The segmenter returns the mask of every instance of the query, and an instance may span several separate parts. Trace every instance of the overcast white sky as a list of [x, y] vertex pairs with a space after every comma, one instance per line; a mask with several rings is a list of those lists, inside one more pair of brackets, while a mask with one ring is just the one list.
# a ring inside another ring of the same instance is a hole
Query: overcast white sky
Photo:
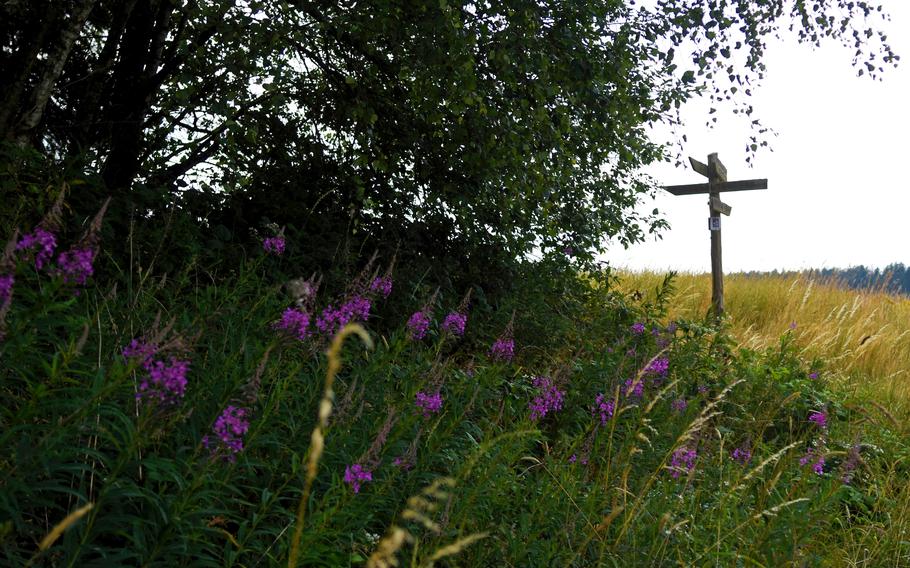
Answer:
[[[686, 154], [706, 163], [709, 152], [717, 152], [728, 171], [728, 179], [769, 178], [769, 190], [720, 194], [723, 201], [732, 206], [732, 216], [722, 218], [723, 263], [725, 272], [756, 270], [844, 267], [861, 264], [880, 268], [895, 261], [910, 265], [910, 0], [878, 0], [893, 17], [885, 29], [893, 49], [902, 58], [898, 68], [886, 68], [881, 82], [858, 76], [850, 63], [852, 52], [836, 43], [823, 43], [820, 49], [792, 42], [769, 45], [765, 81], [752, 95], [756, 116], [779, 134], [771, 140], [773, 152], [761, 148], [751, 169], [745, 163], [749, 126], [733, 115], [722, 113], [714, 130], [705, 130], [707, 104], [693, 104], [684, 110]], [[617, 243], [605, 257], [614, 267], [657, 270], [710, 271], [710, 237], [707, 225], [707, 195], [674, 196], [662, 191], [655, 201], [647, 200], [643, 212], [658, 207], [672, 227], [658, 240], [652, 239], [624, 250]], [[663, 185], [701, 183], [706, 179], [690, 170], [663, 164], [648, 171]]]

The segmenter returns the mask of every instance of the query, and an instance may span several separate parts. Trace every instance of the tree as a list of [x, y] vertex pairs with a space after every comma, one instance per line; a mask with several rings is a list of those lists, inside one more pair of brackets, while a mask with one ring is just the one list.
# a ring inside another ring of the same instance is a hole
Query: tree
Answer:
[[[181, 186], [219, 189], [217, 210], [191, 213], [242, 230], [267, 218], [313, 235], [365, 235], [388, 243], [403, 239], [429, 253], [466, 259], [519, 257], [534, 250], [562, 252], [568, 247], [581, 259], [591, 259], [611, 236], [628, 245], [664, 225], [656, 215], [637, 218], [632, 207], [655, 186], [640, 174], [642, 166], [665, 157], [665, 146], [648, 138], [648, 125], [677, 120], [679, 107], [702, 93], [751, 115], [750, 88], [762, 75], [765, 43], [789, 27], [804, 41], [817, 44], [827, 38], [854, 43], [859, 72], [875, 76], [898, 59], [870, 20], [882, 9], [856, 0], [657, 0], [645, 6], [617, 0], [499, 0], [459, 4], [397, 0], [374, 2], [183, 0], [19, 0], [0, 6], [0, 138], [40, 149], [51, 160], [66, 161], [101, 176], [109, 192], [126, 205], [149, 193], [157, 198], [142, 205], [147, 214], [179, 200]], [[749, 148], [766, 144], [757, 120]]]

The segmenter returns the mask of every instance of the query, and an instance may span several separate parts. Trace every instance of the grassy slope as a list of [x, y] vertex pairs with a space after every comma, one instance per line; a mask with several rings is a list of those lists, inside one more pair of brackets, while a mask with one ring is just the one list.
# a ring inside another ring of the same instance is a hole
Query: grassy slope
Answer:
[[[458, 551], [444, 566], [899, 565], [910, 560], [907, 430], [832, 390], [827, 376], [811, 379], [812, 366], [794, 354], [794, 334], [785, 330], [768, 350], [734, 349], [725, 334], [693, 320], [670, 326], [658, 302], [634, 302], [609, 290], [529, 266], [515, 284], [515, 294], [494, 307], [475, 302], [464, 338], [442, 335], [439, 322], [462, 296], [440, 297], [428, 337], [414, 340], [405, 323], [431, 292], [399, 280], [387, 302], [378, 298], [365, 325], [376, 347], [366, 352], [353, 339], [342, 352], [342, 366], [334, 381], [335, 405], [320, 402], [329, 367], [325, 352], [330, 337], [314, 332], [302, 342], [276, 332], [275, 324], [291, 301], [279, 288], [296, 266], [295, 259], [257, 256], [216, 286], [187, 267], [182, 274], [138, 279], [124, 288], [95, 279], [78, 289], [47, 270], [36, 271], [30, 256], [19, 257], [0, 356], [0, 557], [19, 565], [272, 566], [330, 566], [392, 564], [430, 566], [442, 555]], [[124, 345], [141, 336], [160, 347], [159, 363], [174, 356], [191, 361], [185, 393], [166, 405], [135, 396], [151, 375], [141, 358], [121, 356]], [[233, 455], [219, 443], [218, 419], [231, 406], [247, 411], [242, 450]], [[507, 363], [490, 356], [490, 347], [514, 317], [515, 359]], [[442, 407], [428, 412], [418, 407], [419, 393], [441, 393]], [[315, 315], [345, 293], [327, 286], [313, 307]], [[372, 472], [359, 488], [344, 478], [354, 464]], [[326, 419], [323, 446], [312, 443], [317, 407]], [[44, 551], [41, 542], [56, 527], [70, 527]], [[827, 425], [811, 421], [819, 410], [827, 413]], [[94, 504], [80, 519], [67, 515]], [[547, 407], [546, 416], [534, 416], [533, 407]], [[849, 466], [853, 449], [861, 458]], [[157, 333], [170, 320], [174, 328]]]
[[[725, 278], [725, 301], [734, 337], [745, 347], [760, 348], [772, 345], [795, 323], [792, 333], [804, 357], [821, 359], [824, 363], [828, 379], [842, 391], [876, 400], [905, 419], [910, 415], [910, 299], [874, 292], [846, 290], [829, 283], [815, 281], [801, 277], [766, 277], [758, 278], [732, 275]], [[669, 303], [671, 318], [696, 318], [705, 314], [710, 304], [711, 288], [709, 275], [681, 274], [676, 277], [676, 290]], [[631, 292], [652, 293], [663, 279], [662, 273], [622, 273], [619, 288]]]

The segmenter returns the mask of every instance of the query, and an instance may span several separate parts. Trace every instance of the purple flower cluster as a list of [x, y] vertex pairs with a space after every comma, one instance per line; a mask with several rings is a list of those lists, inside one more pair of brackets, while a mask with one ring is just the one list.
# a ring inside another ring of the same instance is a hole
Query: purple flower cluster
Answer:
[[393, 282], [391, 276], [384, 276], [382, 277], [376, 277], [372, 282], [370, 286], [370, 292], [379, 294], [384, 298], [388, 298], [392, 291]]
[[35, 258], [35, 267], [40, 270], [52, 257], [56, 246], [56, 237], [50, 232], [39, 226], [32, 233], [24, 235], [16, 245], [16, 250], [38, 249]]
[[344, 482], [351, 486], [354, 493], [359, 493], [361, 488], [361, 484], [372, 480], [372, 472], [368, 470], [359, 464], [354, 464], [346, 467], [344, 477]]
[[450, 312], [445, 318], [441, 327], [443, 331], [449, 332], [456, 336], [462, 336], [465, 331], [467, 319], [467, 315], [456, 312]]
[[189, 368], [189, 362], [172, 357], [167, 361], [151, 361], [144, 367], [149, 375], [140, 382], [136, 398], [140, 399], [148, 397], [155, 399], [162, 403], [177, 404], [184, 396], [187, 383], [186, 375]]
[[170, 357], [167, 361], [155, 358], [157, 347], [134, 339], [122, 352], [125, 358], [130, 359], [136, 358], [141, 360], [141, 366], [146, 372], [146, 376], [140, 381], [136, 395], [137, 400], [148, 398], [164, 404], [176, 404], [184, 397], [187, 381], [186, 377], [189, 367], [189, 361], [177, 359], [176, 357]]
[[607, 421], [613, 416], [615, 408], [615, 404], [612, 399], [608, 399], [603, 393], [597, 395], [594, 405], [592, 408], [592, 416], [595, 418], [600, 418], [601, 425], [606, 425]]
[[743, 466], [747, 465], [751, 461], [752, 453], [751, 449], [747, 446], [744, 445], [736, 448], [732, 451], [731, 456], [733, 460]]
[[440, 393], [438, 392], [431, 394], [421, 391], [416, 393], [415, 404], [421, 412], [425, 418], [429, 418], [440, 411], [443, 403], [443, 400]]
[[11, 273], [6, 275], [0, 275], [0, 304], [4, 303], [8, 299], [12, 296], [12, 291], [15, 279]]
[[824, 429], [827, 427], [827, 415], [823, 412], [813, 412], [809, 414], [808, 420], [818, 426], [819, 428]]
[[681, 447], [676, 450], [671, 457], [670, 464], [671, 474], [673, 478], [679, 478], [683, 471], [690, 472], [694, 467], [697, 458], [697, 454], [696, 450], [691, 448]]
[[[577, 463], [575, 462], [579, 460], [577, 454], [571, 454], [573, 455], [569, 457], [568, 462], [571, 464]], [[583, 465], [587, 465], [588, 463], [588, 458], [584, 456], [583, 455], [579, 462]]]
[[407, 328], [409, 329], [411, 339], [417, 341], [422, 340], [426, 335], [429, 329], [431, 322], [429, 311], [425, 308], [412, 314], [407, 323]]
[[668, 373], [669, 363], [669, 359], [666, 357], [662, 357], [652, 360], [645, 369], [645, 374], [663, 377]]
[[203, 445], [212, 452], [213, 457], [221, 455], [226, 460], [232, 463], [236, 461], [236, 455], [243, 450], [243, 437], [249, 429], [250, 424], [248, 418], [249, 412], [246, 408], [229, 405], [215, 421], [212, 430], [217, 439], [213, 440], [210, 436], [206, 435], [202, 440]]
[[672, 411], [680, 414], [684, 413], [688, 405], [687, 401], [683, 398], [679, 398], [672, 401], [670, 406]]
[[89, 277], [93, 274], [93, 263], [97, 250], [92, 247], [87, 247], [83, 248], [74, 248], [59, 255], [57, 261], [65, 282], [80, 285], [84, 285]]
[[310, 315], [301, 309], [295, 308], [287, 308], [282, 315], [281, 320], [274, 324], [274, 328], [285, 332], [289, 335], [303, 341], [310, 335], [309, 331]]
[[808, 378], [812, 380], [817, 380], [819, 375], [818, 374], [817, 372], [811, 372], [813, 373], [809, 373]]
[[565, 392], [560, 390], [548, 377], [538, 376], [533, 381], [534, 387], [538, 389], [539, 393], [528, 405], [531, 411], [530, 418], [533, 422], [544, 417], [549, 413], [554, 413], [562, 409]]
[[494, 360], [508, 362], [512, 360], [514, 356], [514, 340], [510, 338], [500, 338], [495, 341], [490, 350], [490, 355]]
[[630, 328], [633, 334], [638, 335], [639, 335], [643, 334], [645, 330], [645, 326], [644, 323], [640, 322], [636, 322]]
[[316, 327], [323, 333], [327, 335], [333, 335], [350, 322], [359, 321], [364, 321], [368, 319], [371, 306], [371, 301], [367, 298], [358, 295], [353, 297], [336, 309], [330, 305], [324, 309], [322, 313], [316, 320]]
[[628, 396], [634, 398], [642, 398], [644, 389], [644, 380], [627, 379], [624, 383], [623, 392]]
[[847, 459], [843, 465], [843, 471], [842, 482], [846, 484], [850, 484], [861, 459], [861, 448], [859, 444], [855, 444], [848, 450]]
[[285, 238], [279, 235], [274, 237], [266, 238], [263, 242], [263, 250], [268, 254], [272, 254], [276, 256], [280, 256], [284, 253], [286, 244]]
[[123, 357], [127, 359], [133, 359], [131, 358], [141, 359], [143, 366], [150, 364], [152, 357], [157, 353], [158, 349], [157, 345], [146, 343], [137, 339], [133, 339], [127, 346], [123, 348], [122, 353]]
[[825, 456], [820, 452], [818, 452], [814, 449], [810, 449], [799, 461], [800, 466], [805, 466], [811, 463], [813, 464], [811, 465], [813, 472], [820, 476], [824, 474]]

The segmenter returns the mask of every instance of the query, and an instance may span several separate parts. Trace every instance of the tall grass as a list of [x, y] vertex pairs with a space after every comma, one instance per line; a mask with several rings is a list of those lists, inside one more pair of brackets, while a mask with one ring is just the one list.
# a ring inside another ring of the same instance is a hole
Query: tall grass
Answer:
[[[645, 302], [540, 264], [524, 266], [513, 297], [465, 308], [462, 292], [439, 295], [412, 282], [394, 282], [405, 311], [394, 310], [379, 297], [363, 312], [372, 272], [348, 276], [349, 290], [320, 290], [296, 277], [294, 259], [254, 254], [229, 278], [205, 280], [194, 265], [166, 278], [131, 266], [115, 280], [70, 281], [53, 263], [36, 270], [32, 257], [18, 253], [0, 263], [0, 274], [16, 276], [3, 312], [5, 337], [0, 343], [0, 552], [5, 563], [62, 566], [430, 566], [441, 564], [472, 566], [893, 565], [908, 562], [908, 446], [903, 430], [845, 396], [799, 355], [798, 336], [786, 329], [767, 348], [738, 348], [727, 333], [697, 320], [668, 316], [669, 283]], [[359, 327], [332, 326], [341, 305], [358, 311]], [[468, 310], [464, 335], [444, 326], [448, 315]], [[372, 349], [342, 339], [354, 329]], [[185, 385], [176, 379], [189, 361]]]
[[[801, 355], [807, 359], [818, 359], [824, 362], [824, 375], [840, 389], [873, 399], [905, 418], [910, 417], [910, 298], [889, 294], [882, 291], [859, 291], [845, 289], [834, 284], [805, 277], [751, 277], [733, 274], [725, 277], [725, 301], [732, 334], [741, 346], [760, 349], [776, 344], [782, 333], [791, 333]], [[675, 277], [676, 288], [668, 303], [670, 318], [696, 318], [708, 313], [711, 296], [710, 276], [684, 273]], [[649, 272], [620, 273], [617, 284], [620, 289], [629, 293], [639, 292], [648, 297], [660, 284], [665, 275]]]

